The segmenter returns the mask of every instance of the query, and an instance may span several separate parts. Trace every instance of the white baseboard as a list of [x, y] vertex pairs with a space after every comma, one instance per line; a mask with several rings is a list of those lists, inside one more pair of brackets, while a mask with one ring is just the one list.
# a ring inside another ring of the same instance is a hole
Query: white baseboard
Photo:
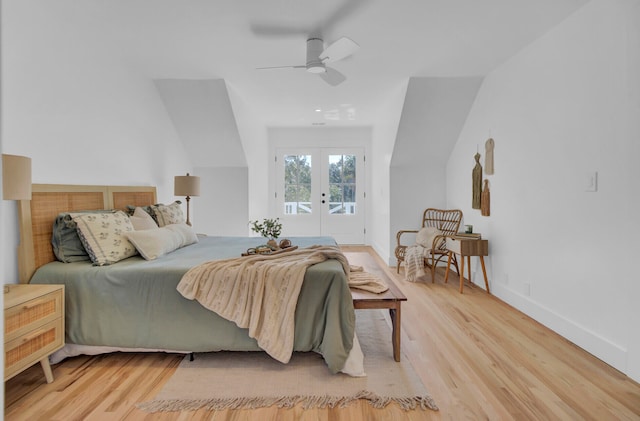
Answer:
[[492, 283], [491, 288], [492, 294], [514, 307], [593, 355], [620, 371], [626, 373], [627, 352], [625, 348], [570, 320], [545, 307], [525, 296], [519, 294], [499, 283]]
[[380, 245], [376, 243], [369, 244], [373, 249], [383, 261], [387, 263], [387, 265], [391, 265], [390, 261], [389, 260], [390, 256], [388, 250], [385, 251]]

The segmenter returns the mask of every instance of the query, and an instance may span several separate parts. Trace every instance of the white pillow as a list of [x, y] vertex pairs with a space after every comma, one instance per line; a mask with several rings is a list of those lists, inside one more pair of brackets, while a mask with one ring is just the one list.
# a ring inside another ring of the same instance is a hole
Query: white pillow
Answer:
[[176, 201], [169, 205], [159, 204], [151, 207], [156, 217], [159, 227], [163, 227], [167, 225], [174, 224], [180, 224], [185, 223], [185, 218], [179, 201]]
[[128, 215], [121, 211], [117, 211], [113, 213], [80, 214], [72, 218], [77, 225], [77, 231], [82, 243], [94, 264], [100, 266], [114, 263], [137, 254], [135, 247], [130, 243], [125, 235], [134, 230]]
[[151, 216], [144, 209], [140, 207], [136, 207], [133, 214], [130, 217], [131, 222], [135, 230], [143, 230], [154, 229], [158, 228], [158, 226]]
[[172, 224], [166, 227], [168, 229], [180, 234], [182, 238], [183, 246], [190, 245], [199, 242], [197, 235], [191, 226], [190, 226], [185, 223], [178, 223], [176, 224]]
[[432, 248], [434, 238], [438, 235], [442, 235], [442, 231], [434, 227], [424, 227], [417, 233], [416, 238], [416, 243], [428, 249]]
[[164, 227], [154, 229], [128, 232], [127, 235], [128, 240], [132, 243], [145, 260], [153, 260], [180, 248], [194, 243], [198, 242], [197, 236], [190, 226], [183, 224], [172, 224]]

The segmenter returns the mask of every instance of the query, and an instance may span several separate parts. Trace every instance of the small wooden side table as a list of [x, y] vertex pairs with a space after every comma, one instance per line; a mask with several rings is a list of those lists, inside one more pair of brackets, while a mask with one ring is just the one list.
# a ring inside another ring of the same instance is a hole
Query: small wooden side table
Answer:
[[6, 381], [39, 361], [41, 365], [48, 384], [54, 380], [49, 362], [48, 356], [64, 346], [64, 285], [12, 284], [5, 285], [4, 300], [4, 380]]
[[452, 256], [455, 253], [461, 256], [460, 273], [459, 272], [460, 282], [460, 293], [463, 293], [463, 289], [465, 261], [466, 256], [468, 276], [469, 282], [471, 282], [471, 257], [475, 256], [479, 257], [484, 277], [486, 290], [490, 295], [490, 290], [484, 260], [484, 256], [488, 256], [488, 240], [457, 237], [453, 236], [446, 239], [446, 245], [448, 252], [448, 261], [445, 276], [445, 282], [447, 282]]

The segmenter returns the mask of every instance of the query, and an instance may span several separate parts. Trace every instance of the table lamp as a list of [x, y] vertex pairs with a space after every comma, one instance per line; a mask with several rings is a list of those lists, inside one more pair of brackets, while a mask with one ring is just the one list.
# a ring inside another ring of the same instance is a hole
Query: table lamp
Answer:
[[[5, 200], [31, 200], [32, 187], [31, 182], [31, 158], [14, 155], [2, 154], [2, 185], [3, 183], [2, 198]], [[22, 226], [22, 216], [19, 212], [19, 226]], [[4, 289], [5, 293], [9, 292], [9, 287], [5, 284]], [[18, 264], [20, 267], [20, 250], [18, 250]]]
[[31, 158], [22, 156], [2, 154], [2, 169], [3, 191], [3, 200], [31, 200]]
[[179, 196], [186, 196], [187, 210], [186, 223], [191, 227], [189, 204], [191, 196], [200, 196], [200, 177], [196, 176], [190, 176], [188, 172], [185, 176], [175, 176], [174, 185], [174, 195]]

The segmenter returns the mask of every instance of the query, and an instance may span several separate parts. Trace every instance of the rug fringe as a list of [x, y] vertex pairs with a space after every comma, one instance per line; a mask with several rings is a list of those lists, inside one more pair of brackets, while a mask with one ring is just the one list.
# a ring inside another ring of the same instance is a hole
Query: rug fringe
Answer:
[[242, 409], [254, 409], [268, 407], [275, 405], [281, 408], [290, 408], [300, 404], [304, 409], [319, 408], [344, 408], [358, 400], [365, 400], [374, 408], [381, 409], [393, 402], [399, 405], [401, 409], [407, 411], [419, 408], [423, 410], [429, 409], [437, 411], [439, 410], [435, 402], [430, 396], [398, 397], [385, 397], [363, 390], [351, 397], [323, 396], [292, 396], [268, 397], [220, 398], [197, 400], [157, 400], [136, 404], [137, 409], [151, 413], [160, 412], [193, 411], [203, 408], [209, 410]]

